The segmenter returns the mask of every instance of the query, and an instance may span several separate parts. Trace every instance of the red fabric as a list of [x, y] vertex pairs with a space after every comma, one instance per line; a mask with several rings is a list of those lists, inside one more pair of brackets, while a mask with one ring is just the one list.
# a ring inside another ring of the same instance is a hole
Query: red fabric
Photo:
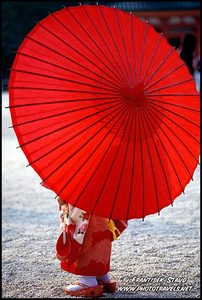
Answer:
[[107, 220], [96, 216], [91, 216], [88, 227], [88, 229], [85, 235], [83, 244], [77, 243], [73, 238], [73, 231], [69, 231], [71, 238], [72, 242], [72, 247], [70, 255], [67, 261], [61, 263], [61, 268], [66, 271], [77, 275], [96, 276], [105, 274], [109, 272], [110, 266], [111, 244], [111, 233], [107, 227]]
[[200, 137], [200, 101], [194, 82], [186, 66], [179, 56], [176, 50], [171, 47], [163, 36], [157, 33], [150, 24], [146, 24], [135, 16], [117, 9], [96, 5], [84, 5], [84, 6], [65, 8], [50, 15], [37, 24], [25, 39], [19, 49], [13, 64], [9, 84], [10, 107], [13, 125], [20, 144], [29, 162], [48, 187], [75, 206], [91, 213], [108, 218], [125, 220], [133, 218], [141, 218], [159, 211], [173, 202], [176, 197], [181, 194], [191, 178], [198, 163], [200, 149], [199, 145]]

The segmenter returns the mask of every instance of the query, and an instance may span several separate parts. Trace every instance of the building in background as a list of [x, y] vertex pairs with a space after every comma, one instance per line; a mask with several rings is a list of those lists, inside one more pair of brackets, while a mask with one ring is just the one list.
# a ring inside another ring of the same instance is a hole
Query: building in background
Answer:
[[[188, 2], [129, 2], [101, 1], [97, 0], [101, 6], [102, 5], [115, 6], [126, 11], [132, 11], [136, 16], [140, 17], [144, 21], [148, 20], [158, 32], [162, 32], [172, 46], [176, 46], [179, 52], [184, 38], [187, 33], [193, 34], [196, 38], [196, 46], [194, 56], [200, 58], [200, 1]], [[62, 8], [62, 5], [70, 6], [74, 5], [78, 5], [79, 2], [75, 1], [58, 2], [56, 1], [47, 1], [33, 2], [34, 1], [9, 2], [3, 1], [2, 6], [2, 78], [3, 88], [7, 89], [9, 74], [9, 69], [12, 65], [14, 59], [15, 53], [26, 35], [35, 25], [34, 21], [39, 21], [47, 16], [49, 11], [53, 12]], [[95, 4], [96, 0], [92, 1], [82, 1], [83, 4]], [[195, 65], [198, 65], [199, 61], [195, 61]]]
[[114, 5], [118, 8], [128, 11], [132, 11], [136, 16], [140, 17], [144, 21], [148, 20], [151, 25], [159, 32], [162, 32], [171, 45], [175, 46], [176, 48], [180, 48], [180, 44], [181, 45], [186, 34], [189, 33], [193, 34], [196, 38], [197, 42], [196, 49], [196, 55], [200, 54], [200, 1], [190, 2], [183, 2], [179, 1], [175, 2], [125, 2], [112, 2], [107, 4], [110, 6], [114, 6]]

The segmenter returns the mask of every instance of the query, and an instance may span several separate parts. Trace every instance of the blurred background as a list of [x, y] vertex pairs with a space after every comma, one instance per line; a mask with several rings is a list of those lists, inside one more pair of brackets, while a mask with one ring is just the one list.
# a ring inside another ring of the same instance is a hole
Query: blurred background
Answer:
[[[121, 1], [117, 2], [111, 1], [99, 1], [99, 4], [114, 6], [127, 11], [131, 11], [143, 20], [148, 20], [158, 32], [162, 32], [172, 46], [175, 46], [181, 57], [186, 63], [195, 80], [198, 91], [200, 91], [200, 1], [186, 2], [181, 1], [173, 2], [133, 2]], [[64, 6], [74, 6], [80, 3], [77, 1], [42, 1], [38, 2], [34, 1], [14, 2], [8, 2], [2, 1], [2, 80], [3, 90], [7, 89], [9, 74], [9, 68], [11, 68], [15, 53], [22, 42], [26, 34], [35, 26], [35, 22], [39, 21], [47, 16], [49, 11], [53, 12], [62, 8]], [[83, 4], [95, 4], [97, 1], [82, 1]]]

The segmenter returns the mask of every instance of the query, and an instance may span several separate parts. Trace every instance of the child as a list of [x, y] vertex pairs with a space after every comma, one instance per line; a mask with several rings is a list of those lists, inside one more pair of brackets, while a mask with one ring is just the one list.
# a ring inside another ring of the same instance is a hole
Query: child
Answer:
[[65, 294], [76, 296], [102, 296], [102, 292], [114, 292], [116, 289], [116, 282], [111, 280], [110, 279], [108, 274], [110, 267], [111, 242], [116, 239], [127, 226], [127, 223], [123, 221], [111, 220], [93, 215], [88, 214], [84, 211], [64, 202], [59, 196], [58, 198], [60, 213], [60, 226], [61, 230], [66, 230], [71, 240], [71, 250], [66, 261], [61, 261], [61, 267], [63, 270], [76, 275], [80, 275], [78, 281], [72, 283], [64, 288]]

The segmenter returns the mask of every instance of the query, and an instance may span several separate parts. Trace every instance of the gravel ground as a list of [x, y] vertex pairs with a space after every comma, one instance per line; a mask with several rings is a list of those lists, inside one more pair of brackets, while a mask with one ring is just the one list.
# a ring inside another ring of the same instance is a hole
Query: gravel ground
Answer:
[[[2, 298], [67, 298], [63, 293], [63, 286], [72, 280], [72, 275], [60, 270], [59, 260], [54, 258], [55, 254], [55, 244], [59, 231], [58, 206], [54, 198], [55, 194], [39, 185], [40, 179], [32, 168], [26, 168], [27, 160], [20, 149], [16, 150], [17, 140], [12, 129], [7, 129], [11, 124], [9, 110], [4, 108], [8, 103], [8, 93], [3, 93], [3, 195], [2, 228], [3, 232], [2, 241], [2, 273], [3, 277], [2, 284]], [[199, 225], [200, 220], [199, 211], [199, 196], [200, 172], [199, 167], [195, 170], [194, 179], [185, 189], [185, 195], [179, 196], [174, 203], [174, 207], [168, 207], [162, 210], [160, 216], [154, 215], [146, 217], [145, 221], [139, 220], [130, 220], [128, 229], [121, 235], [117, 241], [113, 242], [111, 264], [111, 277], [119, 282], [119, 290], [109, 298], [200, 298], [200, 280], [199, 276], [200, 268], [199, 264], [200, 238]], [[108, 298], [105, 293], [103, 299]]]

